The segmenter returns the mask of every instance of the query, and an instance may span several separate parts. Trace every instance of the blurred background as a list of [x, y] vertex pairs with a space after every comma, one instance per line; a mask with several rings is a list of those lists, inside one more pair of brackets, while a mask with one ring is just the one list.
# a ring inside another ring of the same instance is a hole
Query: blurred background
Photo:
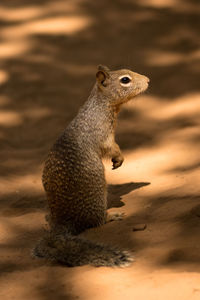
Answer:
[[[41, 183], [41, 175], [43, 162], [52, 144], [63, 129], [75, 115], [88, 96], [94, 83], [97, 65], [105, 63], [110, 69], [127, 68], [150, 77], [150, 86], [147, 92], [124, 107], [120, 115], [117, 131], [117, 140], [125, 156], [125, 165], [114, 173], [110, 171], [110, 162], [106, 163], [108, 182], [114, 184], [134, 181], [150, 183], [143, 194], [137, 194], [149, 205], [149, 223], [161, 226], [162, 230], [161, 222], [167, 212], [170, 219], [166, 222], [176, 222], [179, 231], [167, 233], [174, 245], [163, 242], [164, 248], [172, 247], [170, 251], [158, 264], [164, 264], [179, 259], [200, 265], [199, 249], [195, 248], [198, 235], [199, 217], [193, 218], [194, 211], [200, 212], [199, 200], [200, 130], [200, 0], [117, 0], [113, 1], [71, 0], [2, 0], [0, 6], [0, 160], [1, 232], [3, 247], [2, 254], [4, 258], [1, 266], [4, 272], [12, 272], [30, 267], [29, 249], [32, 242], [32, 237], [39, 238], [44, 217], [45, 198]], [[134, 241], [135, 250], [143, 251], [144, 244], [151, 245], [153, 232], [150, 236], [141, 236], [142, 241], [138, 242]], [[174, 247], [177, 241], [184, 247], [191, 245], [190, 251], [180, 255]], [[144, 207], [139, 209], [140, 220], [145, 221]], [[130, 186], [124, 191], [118, 191], [118, 197], [131, 191]], [[6, 258], [8, 254], [17, 260], [11, 263]], [[24, 256], [20, 258], [19, 249]], [[160, 234], [155, 230], [155, 237]]]

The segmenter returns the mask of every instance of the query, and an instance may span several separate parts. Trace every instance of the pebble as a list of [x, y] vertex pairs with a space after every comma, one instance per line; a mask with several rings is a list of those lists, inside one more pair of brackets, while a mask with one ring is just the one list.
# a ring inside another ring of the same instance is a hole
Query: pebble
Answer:
[[135, 224], [132, 230], [135, 231], [142, 231], [146, 229], [147, 225], [145, 224]]

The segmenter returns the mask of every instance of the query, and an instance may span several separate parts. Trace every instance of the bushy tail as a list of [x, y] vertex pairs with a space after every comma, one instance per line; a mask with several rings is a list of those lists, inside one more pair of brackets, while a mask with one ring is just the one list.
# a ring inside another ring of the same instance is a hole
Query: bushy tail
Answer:
[[55, 234], [48, 233], [45, 237], [41, 239], [35, 247], [33, 251], [33, 255], [41, 258], [45, 258], [51, 261], [63, 264], [71, 267], [75, 266], [79, 266], [88, 264], [96, 266], [126, 266], [130, 264], [133, 260], [131, 256], [128, 252], [119, 250], [98, 244], [93, 243], [89, 241], [76, 236], [74, 236], [67, 234]]

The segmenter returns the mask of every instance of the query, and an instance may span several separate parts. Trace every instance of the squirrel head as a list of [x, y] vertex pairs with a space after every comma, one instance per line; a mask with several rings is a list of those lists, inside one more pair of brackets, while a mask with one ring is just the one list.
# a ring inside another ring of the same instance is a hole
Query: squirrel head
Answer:
[[113, 71], [109, 70], [109, 68], [105, 66], [99, 65], [98, 70], [96, 74], [96, 78], [97, 84], [99, 90], [103, 95], [109, 99], [110, 104], [117, 105], [124, 103], [130, 100], [135, 96], [146, 90], [148, 86], [149, 79], [145, 76], [131, 71], [132, 70], [124, 69]]

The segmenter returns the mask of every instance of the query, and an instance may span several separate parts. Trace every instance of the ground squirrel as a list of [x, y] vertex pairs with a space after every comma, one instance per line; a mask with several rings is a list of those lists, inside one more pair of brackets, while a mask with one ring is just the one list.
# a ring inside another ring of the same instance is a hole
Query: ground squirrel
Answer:
[[96, 76], [96, 82], [88, 99], [79, 111], [77, 115], [68, 126], [54, 144], [45, 163], [42, 180], [47, 197], [50, 212], [49, 217], [50, 231], [38, 242], [33, 251], [35, 256], [44, 258], [70, 266], [76, 266], [85, 264], [89, 264], [97, 266], [120, 266], [129, 264], [132, 260], [131, 256], [128, 252], [119, 250], [111, 247], [93, 243], [77, 236], [81, 232], [89, 228], [103, 225], [109, 217], [106, 211], [107, 207], [107, 197], [106, 184], [103, 165], [102, 158], [106, 156], [112, 159], [113, 169], [120, 167], [123, 162], [123, 157], [114, 137], [117, 115], [122, 105], [130, 100], [135, 96], [147, 89], [149, 80], [146, 76], [138, 74], [126, 69], [111, 71], [106, 66], [99, 66]]

